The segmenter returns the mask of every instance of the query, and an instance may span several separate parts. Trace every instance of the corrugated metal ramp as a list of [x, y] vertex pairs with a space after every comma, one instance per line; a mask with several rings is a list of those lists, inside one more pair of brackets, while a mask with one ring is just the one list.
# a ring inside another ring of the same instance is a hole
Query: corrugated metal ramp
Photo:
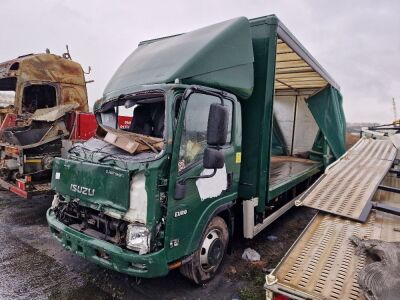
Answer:
[[301, 236], [284, 257], [273, 273], [275, 281], [266, 286], [269, 290], [279, 293], [284, 293], [294, 299], [349, 299], [353, 300], [360, 299], [365, 299], [357, 281], [358, 272], [367, 264], [367, 259], [364, 253], [360, 254], [356, 253], [356, 247], [348, 238], [353, 235], [365, 239], [377, 239], [385, 241], [400, 241], [400, 217], [386, 213], [373, 210], [364, 224], [340, 217], [320, 212], [303, 232]]
[[392, 165], [397, 153], [396, 149], [390, 140], [378, 140], [362, 138], [339, 160], [331, 167], [329, 167], [325, 173], [310, 190], [306, 192], [304, 196], [296, 202], [296, 205], [302, 205], [310, 207], [337, 215], [364, 222], [367, 218], [371, 207], [371, 200], [378, 186]]

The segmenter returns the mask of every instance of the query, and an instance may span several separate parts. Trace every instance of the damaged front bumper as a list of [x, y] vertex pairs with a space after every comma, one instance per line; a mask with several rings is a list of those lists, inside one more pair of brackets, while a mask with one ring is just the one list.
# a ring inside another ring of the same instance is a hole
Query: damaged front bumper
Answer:
[[51, 208], [47, 212], [46, 217], [52, 233], [55, 238], [60, 242], [65, 249], [71, 251], [88, 260], [104, 267], [133, 276], [149, 278], [165, 276], [169, 270], [164, 249], [154, 253], [143, 255], [127, 250], [108, 242], [94, 238], [69, 227], [57, 220], [54, 213]]

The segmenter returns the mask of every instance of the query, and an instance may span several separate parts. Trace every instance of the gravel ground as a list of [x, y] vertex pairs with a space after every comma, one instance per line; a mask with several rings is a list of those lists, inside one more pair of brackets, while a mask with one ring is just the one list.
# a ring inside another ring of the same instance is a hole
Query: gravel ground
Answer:
[[[314, 214], [312, 210], [304, 208], [294, 208], [253, 240], [235, 239], [233, 243], [233, 251], [224, 261], [221, 272], [213, 281], [202, 287], [195, 286], [180, 275], [177, 269], [164, 278], [138, 280], [132, 277], [99, 267], [63, 249], [51, 235], [46, 222], [45, 213], [51, 202], [51, 196], [25, 200], [5, 191], [0, 191], [0, 299], [240, 299], [266, 299], [263, 287], [265, 272], [276, 265], [298, 236]], [[249, 263], [241, 260], [243, 249], [250, 247], [261, 253], [261, 262]]]

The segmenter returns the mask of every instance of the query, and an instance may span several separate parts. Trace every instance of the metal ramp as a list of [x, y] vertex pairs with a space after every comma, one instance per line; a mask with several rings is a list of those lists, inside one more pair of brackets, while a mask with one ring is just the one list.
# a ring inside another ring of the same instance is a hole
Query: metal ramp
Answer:
[[293, 299], [349, 299], [353, 300], [360, 299], [365, 299], [357, 282], [357, 276], [361, 268], [365, 266], [368, 261], [365, 254], [356, 254], [356, 248], [348, 238], [353, 235], [366, 239], [377, 239], [387, 241], [400, 241], [400, 217], [378, 211], [372, 210], [366, 222], [362, 223], [320, 212], [311, 222], [271, 275], [267, 277], [266, 288], [273, 292], [286, 295]]
[[324, 175], [305, 193], [303, 197], [296, 202], [297, 206], [302, 205], [310, 207], [337, 215], [360, 221], [365, 222], [372, 207], [371, 200], [382, 180], [392, 165], [398, 151], [390, 140], [378, 140], [362, 138], [339, 160], [327, 169]]

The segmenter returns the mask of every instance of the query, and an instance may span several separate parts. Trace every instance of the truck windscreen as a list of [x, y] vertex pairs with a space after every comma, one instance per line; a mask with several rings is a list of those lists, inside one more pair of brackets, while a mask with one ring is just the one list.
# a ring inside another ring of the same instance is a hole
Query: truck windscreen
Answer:
[[[158, 98], [139, 99], [141, 100], [129, 99], [128, 100], [115, 102], [113, 106], [100, 113], [100, 118], [97, 119], [105, 126], [113, 128], [117, 128], [124, 131], [159, 138], [164, 138], [165, 118], [165, 102], [163, 97], [156, 97]], [[117, 119], [118, 121], [118, 127], [117, 124]]]

